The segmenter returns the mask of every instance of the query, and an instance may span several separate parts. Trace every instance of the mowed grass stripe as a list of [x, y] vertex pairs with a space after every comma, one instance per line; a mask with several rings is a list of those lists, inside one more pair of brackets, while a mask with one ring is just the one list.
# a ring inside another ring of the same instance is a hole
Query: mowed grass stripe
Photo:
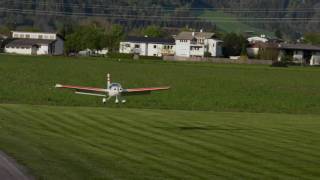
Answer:
[[[214, 152], [219, 155], [228, 159], [229, 160], [225, 160], [222, 162], [220, 163], [225, 163], [226, 161], [230, 161], [229, 168], [228, 167], [229, 173], [233, 164], [237, 163], [236, 167], [232, 169], [237, 170], [239, 170], [243, 172], [249, 172], [253, 170], [251, 169], [242, 169], [242, 168], [234, 157], [230, 156], [226, 156], [223, 152], [227, 151], [226, 150], [223, 144], [222, 145], [217, 143], [215, 146], [216, 147], [209, 148], [204, 146], [208, 146], [208, 142], [204, 140], [202, 144], [195, 144], [191, 142], [195, 142], [194, 141], [200, 142], [203, 140], [199, 139], [190, 139], [189, 144], [191, 143], [191, 144], [201, 149], [200, 153], [198, 148], [195, 152], [196, 153], [201, 154], [210, 152], [211, 150], [212, 154]], [[170, 137], [169, 135], [169, 139], [180, 139], [180, 141], [186, 142], [186, 139], [181, 137], [179, 137], [173, 134], [172, 133]], [[156, 133], [158, 133], [159, 137], [160, 135], [165, 136], [163, 135], [168, 135], [168, 133], [159, 131], [158, 132], [154, 131], [153, 130], [153, 134]], [[134, 125], [133, 129], [140, 129], [143, 127], [135, 127]], [[211, 162], [216, 161], [218, 164], [217, 159], [211, 159]], [[251, 172], [254, 174], [258, 174], [260, 172]], [[204, 159], [210, 159], [210, 157], [204, 157]], [[164, 139], [164, 144], [166, 140], [167, 142], [167, 139]], [[252, 162], [247, 162], [247, 164], [251, 163]], [[175, 147], [173, 148], [178, 148], [179, 150], [179, 147]], [[176, 144], [175, 142], [171, 144]], [[220, 149], [221, 149], [221, 151], [217, 150]], [[216, 145], [220, 145], [220, 147], [218, 146]], [[119, 118], [118, 121], [120, 121]]]
[[[150, 165], [156, 164], [157, 166], [162, 164], [162, 168], [169, 170], [176, 171], [169, 174], [172, 175], [182, 173], [187, 175], [194, 171], [193, 175], [198, 173], [196, 166], [191, 168], [185, 167], [180, 167], [184, 164], [173, 164], [176, 162], [172, 161], [166, 163], [161, 161], [161, 157], [158, 157], [157, 154], [149, 154], [146, 150], [147, 147], [140, 147], [139, 145], [146, 143], [144, 139], [148, 138], [148, 136], [142, 135], [136, 133], [131, 131], [131, 130], [124, 126], [118, 126], [113, 122], [105, 126], [101, 126], [102, 123], [95, 123], [97, 124], [90, 128], [93, 129], [99, 130], [99, 137], [108, 138], [107, 134], [111, 131], [117, 132], [121, 132], [125, 131], [127, 133], [129, 132], [131, 136], [125, 135], [127, 136], [122, 136], [118, 134], [117, 135], [117, 142], [113, 143], [109, 141], [104, 142], [108, 147], [108, 151], [111, 147], [114, 151], [118, 151], [127, 152], [129, 148], [132, 152], [145, 152], [144, 157], [144, 162], [146, 158], [150, 160]], [[94, 118], [87, 116], [87, 117], [74, 114], [70, 114], [66, 116], [68, 117], [79, 120], [82, 122]], [[94, 117], [95, 120], [103, 121], [101, 118]], [[199, 170], [203, 170], [204, 166], [202, 166], [197, 169]], [[110, 117], [105, 119], [110, 120]], [[187, 161], [183, 163], [188, 164]], [[63, 114], [64, 117], [67, 114]], [[143, 131], [145, 129], [140, 129]], [[90, 124], [91, 126], [94, 124]], [[100, 129], [98, 126], [100, 125]], [[153, 140], [155, 139], [149, 138]], [[178, 171], [182, 172], [175, 172]], [[74, 117], [77, 116], [77, 118]]]
[[[178, 150], [182, 152], [187, 152], [190, 150], [186, 149], [180, 149], [181, 142], [177, 141], [174, 141], [174, 139], [162, 138], [159, 136], [158, 138], [154, 138], [152, 133], [147, 133], [148, 129], [149, 128], [145, 128], [141, 127], [139, 128], [130, 126], [129, 124], [121, 123], [119, 122], [123, 120], [118, 119], [114, 119], [112, 123], [107, 126], [106, 129], [110, 128], [114, 131], [123, 132], [127, 132], [123, 134], [129, 133], [135, 136], [131, 136], [130, 140], [137, 143], [134, 143], [134, 145], [148, 143], [144, 140], [148, 139], [154, 141], [149, 143], [157, 142], [163, 145], [162, 150], [170, 151], [171, 152], [172, 150], [176, 151]], [[194, 163], [196, 159], [200, 158], [200, 156], [198, 155], [191, 155], [194, 157], [190, 158], [183, 158], [183, 159], [175, 157], [176, 156], [171, 156], [172, 160], [181, 162], [183, 163], [175, 165], [174, 164], [173, 169], [181, 167], [186, 171], [190, 171], [188, 165], [192, 167], [191, 171], [195, 171], [195, 173], [199, 174], [199, 171], [206, 171], [206, 167], [203, 163], [197, 163], [199, 164]], [[158, 157], [158, 161], [162, 157], [154, 153], [153, 153], [149, 155], [151, 156]], [[173, 161], [168, 161], [169, 164], [166, 164], [166, 167], [170, 167]], [[101, 118], [93, 117], [89, 117], [87, 118], [92, 119], [101, 120]], [[97, 122], [97, 124], [101, 124], [104, 122]], [[223, 177], [223, 174], [218, 175]], [[113, 119], [109, 117], [108, 117], [107, 119]], [[143, 148], [142, 151], [146, 151]], [[168, 142], [172, 141], [172, 143]], [[151, 152], [146, 152], [149, 153]]]
[[[262, 169], [264, 173], [269, 172], [277, 172], [280, 176], [280, 174], [284, 174], [291, 177], [298, 171], [309, 173], [311, 171], [303, 170], [299, 166], [295, 166], [290, 163], [290, 161], [286, 162], [287, 161], [279, 161], [279, 156], [288, 160], [292, 158], [296, 160], [308, 162], [314, 162], [315, 157], [306, 156], [304, 155], [299, 155], [303, 157], [297, 158], [298, 153], [292, 154], [288, 148], [288, 153], [282, 152], [283, 149], [275, 146], [268, 141], [262, 141], [267, 143], [264, 144], [273, 150], [271, 151], [266, 151], [265, 147], [255, 144], [257, 143], [256, 139], [262, 139], [261, 137], [251, 138], [246, 139], [244, 135], [241, 135], [241, 139], [237, 135], [231, 134], [223, 134], [215, 136], [222, 141], [215, 141], [215, 143], [222, 144], [228, 148], [240, 153], [243, 155], [242, 158], [247, 157], [249, 158], [248, 161], [257, 166], [261, 167], [260, 170]], [[235, 156], [241, 157], [241, 154]], [[200, 134], [200, 138], [204, 138]], [[237, 142], [235, 139], [239, 139]], [[229, 143], [231, 145], [225, 145]], [[287, 171], [283, 171], [284, 168]], [[259, 163], [256, 161], [259, 160]]]
[[[121, 151], [115, 144], [111, 143], [108, 144], [109, 147], [107, 151], [102, 147], [104, 146], [97, 145], [81, 137], [76, 134], [72, 133], [68, 133], [68, 129], [72, 129], [69, 125], [67, 129], [65, 124], [61, 125], [65, 122], [60, 121], [60, 123], [56, 122], [59, 121], [60, 117], [55, 115], [54, 117], [52, 114], [45, 113], [46, 115], [40, 113], [38, 114], [42, 118], [46, 118], [46, 120], [49, 116], [50, 123], [57, 125], [63, 130], [60, 132], [68, 136], [71, 136], [71, 138], [83, 143], [86, 144], [90, 145], [91, 147], [101, 151], [104, 153], [108, 153], [111, 155], [117, 155], [120, 157], [125, 158], [137, 164], [143, 163], [145, 163], [140, 161], [138, 157], [136, 158], [135, 158], [129, 154], [125, 150]], [[22, 113], [21, 112], [17, 113], [16, 114], [29, 120], [37, 119], [41, 119], [39, 117], [30, 115], [32, 113], [29, 111]], [[173, 172], [169, 174], [171, 177], [175, 177], [177, 173], [178, 172]], [[157, 168], [157, 170], [161, 170], [161, 166], [160, 168]], [[155, 166], [159, 166], [159, 164], [155, 164]], [[40, 123], [44, 121], [38, 121]], [[85, 169], [87, 168], [82, 168]]]
[[[87, 179], [91, 177], [109, 177], [125, 179], [162, 179], [194, 179], [233, 178], [297, 178], [312, 179], [320, 176], [317, 170], [319, 160], [316, 149], [308, 150], [298, 147], [298, 151], [289, 143], [281, 141], [282, 138], [303, 142], [305, 134], [301, 132], [302, 136], [294, 134], [295, 130], [291, 126], [298, 123], [297, 130], [300, 126], [307, 128], [309, 132], [313, 132], [316, 127], [307, 125], [311, 123], [317, 124], [317, 116], [297, 115], [307, 122], [291, 121], [291, 115], [282, 115], [287, 124], [267, 123], [274, 116], [270, 114], [265, 119], [261, 115], [250, 114], [250, 119], [247, 113], [228, 113], [168, 111], [86, 108], [65, 108], [33, 106], [7, 105], [0, 105], [1, 124], [7, 124], [5, 132], [0, 132], [2, 141], [0, 147], [12, 149], [9, 140], [13, 135], [19, 137], [27, 135], [24, 139], [25, 143], [19, 143], [21, 147], [35, 144], [34, 151], [38, 150], [43, 153], [37, 155], [45, 157], [47, 169], [42, 168], [40, 159], [36, 159], [38, 164], [26, 163], [40, 177], [57, 177], [54, 179], [71, 179], [75, 177], [79, 179]], [[181, 130], [181, 128], [194, 127], [208, 127], [208, 130], [202, 129]], [[60, 175], [71, 170], [71, 175], [64, 177]], [[320, 138], [317, 133], [308, 140]], [[120, 175], [120, 171], [128, 173], [128, 177]], [[283, 134], [282, 130], [291, 130], [291, 132]], [[24, 152], [19, 152], [19, 160], [23, 156]], [[43, 143], [41, 138], [45, 138], [49, 141]], [[31, 161], [32, 159], [26, 157], [24, 161]], [[256, 120], [262, 123], [250, 123]], [[14, 142], [19, 142], [19, 138], [15, 138]], [[4, 119], [15, 119], [8, 122]], [[314, 147], [320, 145], [315, 142]], [[51, 124], [53, 128], [47, 128]], [[239, 129], [232, 131], [227, 129]], [[279, 133], [282, 137], [277, 137]], [[276, 137], [273, 142], [272, 137]]]
[[[131, 144], [125, 143], [122, 146], [120, 142], [119, 144], [108, 143], [108, 149], [104, 149], [104, 151], [111, 151], [111, 153], [119, 154], [122, 156], [127, 153], [127, 149], [126, 148], [136, 149], [138, 151], [142, 151], [144, 150], [138, 147], [140, 146], [135, 146], [136, 144], [129, 146]], [[177, 170], [179, 169], [184, 172], [181, 172], [177, 174], [188, 174], [193, 171], [195, 171], [194, 173], [199, 173], [192, 169], [187, 169], [187, 167], [181, 168], [181, 164], [171, 164], [174, 162], [172, 161], [171, 160], [170, 164], [166, 164], [162, 165], [162, 168], [166, 167], [166, 169], [171, 170]], [[61, 119], [65, 118], [65, 114], [61, 113], [57, 114], [53, 113], [44, 112], [45, 115], [51, 118], [54, 122], [54, 123], [58, 124], [60, 124], [55, 122], [57, 122]], [[69, 129], [74, 132], [74, 129], [73, 124], [68, 122], [71, 118], [68, 118], [68, 121], [61, 122], [60, 127], [65, 129], [62, 131], [68, 132], [68, 128]], [[92, 144], [87, 141], [83, 141], [83, 139], [77, 136], [79, 135], [77, 134], [72, 133], [70, 134], [74, 137], [72, 138], [77, 138], [85, 143], [92, 145]], [[125, 142], [135, 141], [138, 139], [128, 138], [129, 137], [121, 139], [127, 141]], [[154, 162], [156, 159], [151, 156], [149, 157], [148, 155], [148, 158], [153, 158], [152, 162], [149, 164], [154, 164], [153, 160]], [[96, 144], [96, 148], [100, 148], [101, 151], [103, 147], [104, 146], [97, 145]], [[173, 176], [178, 173], [175, 171], [170, 173], [171, 176]], [[155, 162], [157, 166], [161, 165], [162, 161]], [[78, 123], [83, 123], [81, 122], [91, 119], [89, 118], [85, 118], [87, 119], [83, 119], [83, 121], [78, 121]], [[120, 131], [126, 130], [125, 128], [121, 128]], [[119, 153], [121, 152], [125, 154], [123, 154]], [[172, 167], [173, 168], [169, 168], [167, 167]], [[76, 124], [77, 120], [75, 120]], [[123, 149], [120, 148], [123, 147]], [[143, 143], [142, 141], [141, 144]]]

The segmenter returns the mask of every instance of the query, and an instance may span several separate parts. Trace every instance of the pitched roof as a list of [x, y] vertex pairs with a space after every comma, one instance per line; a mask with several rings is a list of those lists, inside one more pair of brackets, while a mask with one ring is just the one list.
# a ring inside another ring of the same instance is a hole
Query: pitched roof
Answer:
[[6, 45], [6, 47], [31, 47], [36, 45], [40, 46], [38, 45], [48, 45], [55, 41], [55, 40], [39, 39], [17, 39], [13, 40]]
[[[192, 40], [194, 38], [201, 38], [208, 39], [212, 38], [215, 34], [216, 33], [204, 32], [190, 32], [185, 31], [180, 33], [176, 36], [175, 40], [176, 39], [187, 40]], [[194, 37], [193, 34], [193, 33], [194, 33]]]
[[279, 45], [279, 49], [297, 50], [307, 50], [316, 51], [320, 51], [320, 46], [318, 46], [307, 44], [290, 44], [282, 43]]
[[129, 42], [144, 43], [149, 43], [166, 44], [175, 44], [175, 40], [173, 38], [167, 39], [169, 38], [162, 38], [146, 37], [139, 37], [133, 36], [129, 36], [125, 38], [125, 41]]

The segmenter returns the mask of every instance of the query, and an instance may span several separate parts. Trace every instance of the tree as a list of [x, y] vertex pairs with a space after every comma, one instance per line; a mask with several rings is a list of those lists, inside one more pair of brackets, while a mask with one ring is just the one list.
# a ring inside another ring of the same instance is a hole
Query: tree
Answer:
[[244, 36], [236, 34], [237, 33], [229, 33], [225, 35], [223, 39], [224, 43], [223, 44], [223, 50], [225, 57], [235, 56], [244, 55], [246, 54], [245, 50], [248, 45], [248, 43]]
[[105, 36], [104, 29], [98, 27], [92, 26], [81, 26], [77, 28], [77, 30], [70, 34], [66, 36], [65, 49], [66, 52], [75, 52], [86, 49], [92, 49], [99, 50], [103, 48], [102, 45], [101, 41], [105, 39], [104, 36]]
[[142, 31], [143, 33], [143, 35], [145, 35], [149, 37], [165, 37], [166, 35], [166, 34], [160, 27], [152, 25], [153, 26], [149, 26]]
[[283, 37], [282, 32], [278, 29], [277, 29], [274, 34], [275, 34], [275, 35], [278, 39], [282, 39]]
[[319, 32], [315, 32], [313, 33], [306, 33], [303, 38], [304, 38], [304, 42], [307, 43], [308, 43], [316, 45], [320, 45], [320, 34]]

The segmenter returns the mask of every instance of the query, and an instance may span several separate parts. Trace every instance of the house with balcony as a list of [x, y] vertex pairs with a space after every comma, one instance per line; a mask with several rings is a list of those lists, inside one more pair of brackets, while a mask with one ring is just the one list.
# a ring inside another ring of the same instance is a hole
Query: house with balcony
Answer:
[[19, 54], [28, 55], [62, 55], [64, 52], [64, 39], [57, 34], [56, 33], [40, 32], [29, 32], [15, 31], [10, 32], [12, 33], [11, 41], [5, 45], [4, 51], [7, 53]]
[[202, 58], [206, 56], [216, 57], [220, 57], [223, 56], [222, 49], [222, 45], [223, 41], [219, 40], [215, 35], [215, 33], [205, 32], [201, 31], [199, 32], [182, 32], [178, 34], [175, 38], [175, 42], [176, 46], [175, 51], [175, 56], [188, 58], [193, 57], [198, 58]]
[[148, 36], [142, 37], [128, 36], [121, 42], [120, 43], [119, 51], [120, 53], [131, 54], [137, 54], [141, 56], [153, 56], [158, 57], [174, 55], [175, 51], [175, 41], [173, 38], [165, 39], [167, 38], [162, 38], [146, 37]]

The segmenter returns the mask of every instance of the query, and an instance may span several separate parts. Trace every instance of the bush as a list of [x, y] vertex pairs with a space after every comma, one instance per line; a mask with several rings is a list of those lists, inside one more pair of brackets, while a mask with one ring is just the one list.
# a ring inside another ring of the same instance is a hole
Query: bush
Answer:
[[204, 52], [204, 57], [211, 57], [213, 55], [209, 52], [208, 51]]
[[116, 58], [129, 59], [133, 59], [134, 54], [129, 54], [121, 53], [109, 52], [107, 55], [107, 57], [112, 58]]

